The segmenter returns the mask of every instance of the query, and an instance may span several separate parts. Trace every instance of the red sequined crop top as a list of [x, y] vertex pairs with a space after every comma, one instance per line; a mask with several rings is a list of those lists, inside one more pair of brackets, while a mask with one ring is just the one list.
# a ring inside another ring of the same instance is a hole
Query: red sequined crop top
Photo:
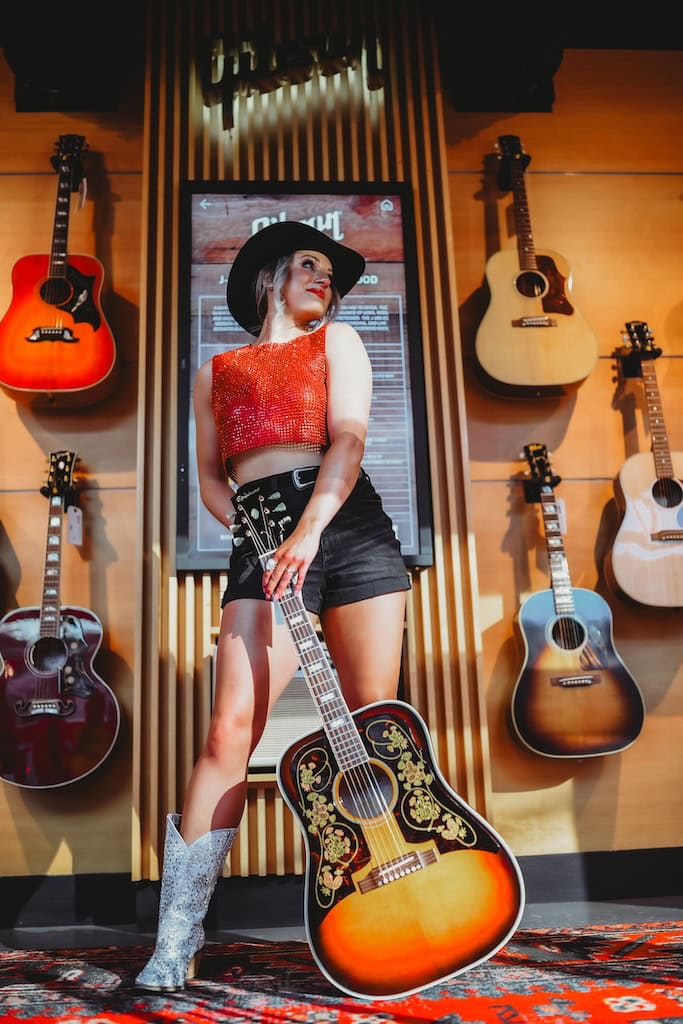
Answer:
[[212, 364], [212, 406], [222, 456], [227, 473], [231, 474], [231, 457], [246, 451], [272, 445], [317, 452], [328, 446], [325, 342], [326, 324], [309, 334], [303, 334], [288, 342], [248, 345], [214, 356]]

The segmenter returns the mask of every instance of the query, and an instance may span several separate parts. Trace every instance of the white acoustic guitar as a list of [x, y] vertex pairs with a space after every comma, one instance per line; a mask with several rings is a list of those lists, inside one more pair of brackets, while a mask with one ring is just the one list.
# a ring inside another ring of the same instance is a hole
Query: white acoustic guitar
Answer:
[[517, 241], [517, 249], [504, 249], [492, 255], [487, 262], [485, 274], [490, 292], [490, 302], [476, 333], [475, 356], [493, 390], [541, 392], [577, 384], [588, 376], [596, 364], [598, 356], [597, 338], [577, 309], [571, 298], [572, 285], [570, 268], [564, 257], [553, 251], [537, 252], [533, 241], [525, 181], [525, 171], [531, 158], [523, 152], [518, 136], [499, 136], [497, 148], [501, 162], [499, 184], [503, 191], [512, 190]]
[[651, 452], [634, 454], [627, 459], [618, 474], [616, 496], [623, 513], [614, 542], [606, 560], [606, 574], [613, 586], [623, 594], [642, 604], [663, 607], [683, 607], [683, 452], [671, 452], [656, 375], [655, 360], [663, 351], [654, 345], [654, 337], [645, 321], [630, 321], [625, 324], [629, 346], [617, 353], [625, 377], [641, 377], [644, 388], [647, 420], [651, 436]]

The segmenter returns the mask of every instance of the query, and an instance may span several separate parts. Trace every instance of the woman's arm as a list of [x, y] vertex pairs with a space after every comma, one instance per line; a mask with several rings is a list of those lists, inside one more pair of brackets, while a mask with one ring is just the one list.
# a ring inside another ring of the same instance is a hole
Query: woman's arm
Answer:
[[234, 492], [228, 481], [224, 468], [215, 423], [211, 399], [212, 379], [212, 360], [208, 360], [200, 368], [196, 376], [193, 393], [193, 403], [196, 432], [196, 457], [200, 494], [203, 503], [210, 513], [223, 525], [232, 523], [234, 514], [231, 497]]

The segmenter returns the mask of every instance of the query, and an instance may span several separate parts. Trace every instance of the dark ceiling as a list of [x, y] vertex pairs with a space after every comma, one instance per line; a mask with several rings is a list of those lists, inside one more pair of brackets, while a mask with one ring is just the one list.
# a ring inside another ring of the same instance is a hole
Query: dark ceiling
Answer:
[[[463, 13], [463, 8], [445, 0], [434, 5], [442, 79], [449, 98], [457, 111], [551, 111], [554, 99], [553, 76], [559, 68], [565, 49], [683, 49], [683, 33], [672, 13], [660, 14], [650, 3], [646, 17], [641, 8], [630, 16], [621, 11], [605, 29], [592, 26], [587, 20], [574, 24], [571, 15], [565, 14], [559, 25], [536, 27], [531, 12], [513, 6], [508, 14], [489, 6], [481, 14]], [[15, 105], [17, 111], [107, 111], [116, 109], [120, 98], [122, 78], [129, 70], [132, 47], [141, 43], [144, 0], [139, 0], [137, 17], [131, 0], [121, 0], [109, 9], [108, 23], [99, 25], [105, 11], [96, 17], [96, 4], [73, 0], [65, 7], [53, 2], [36, 7], [25, 0], [16, 0], [0, 14], [0, 46], [15, 77]], [[412, 4], [417, 0], [393, 0]]]

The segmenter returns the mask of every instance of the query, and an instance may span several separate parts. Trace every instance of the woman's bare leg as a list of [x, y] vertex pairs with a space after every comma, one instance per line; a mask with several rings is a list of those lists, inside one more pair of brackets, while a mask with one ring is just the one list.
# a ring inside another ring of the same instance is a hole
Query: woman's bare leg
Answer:
[[325, 639], [347, 703], [351, 711], [375, 701], [396, 698], [401, 665], [406, 599], [406, 591], [401, 591], [328, 609], [320, 616]]
[[206, 742], [190, 778], [182, 815], [181, 831], [187, 845], [210, 830], [238, 827], [242, 815], [245, 798], [248, 760], [262, 733], [271, 709], [298, 667], [298, 656], [285, 623], [276, 624], [272, 603], [245, 599], [228, 603], [223, 610], [217, 648], [216, 681], [213, 711]]

